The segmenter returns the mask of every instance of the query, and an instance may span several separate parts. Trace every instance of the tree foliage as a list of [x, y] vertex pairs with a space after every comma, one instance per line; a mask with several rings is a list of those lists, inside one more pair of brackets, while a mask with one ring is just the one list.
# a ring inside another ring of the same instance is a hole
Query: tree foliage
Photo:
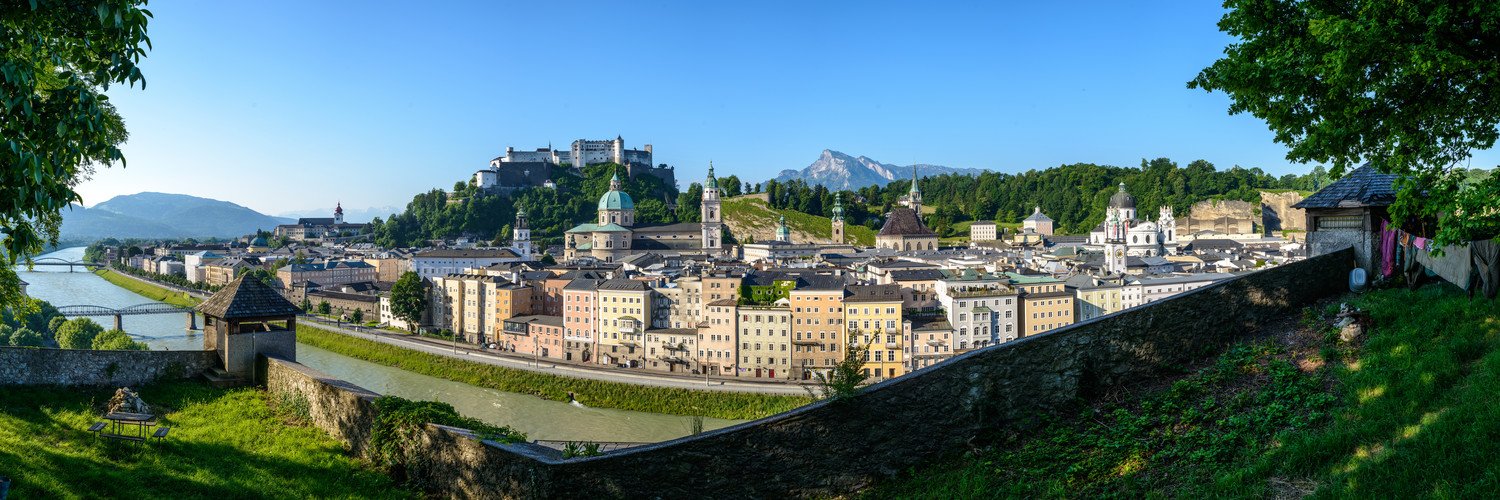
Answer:
[[[1103, 221], [1108, 200], [1122, 181], [1137, 200], [1140, 215], [1154, 217], [1159, 206], [1170, 206], [1182, 217], [1193, 203], [1217, 198], [1257, 202], [1262, 189], [1290, 189], [1312, 191], [1328, 182], [1326, 173], [1318, 169], [1307, 175], [1287, 175], [1277, 178], [1257, 168], [1234, 167], [1221, 171], [1205, 160], [1196, 160], [1183, 167], [1166, 157], [1142, 161], [1138, 169], [1080, 163], [1018, 173], [984, 172], [975, 176], [952, 174], [922, 178], [920, 185], [925, 205], [937, 210], [925, 218], [931, 228], [947, 230], [956, 222], [979, 220], [1018, 222], [1038, 206], [1055, 221], [1057, 231], [1074, 234], [1085, 233]], [[884, 186], [870, 186], [842, 193], [846, 223], [879, 229], [883, 218], [910, 191], [910, 180], [899, 180]], [[769, 180], [764, 187], [772, 208], [791, 209], [825, 217], [831, 215], [835, 193], [800, 180], [784, 181]]]
[[69, 349], [88, 349], [92, 348], [94, 340], [98, 335], [104, 332], [103, 327], [89, 318], [76, 318], [66, 321], [53, 333], [60, 348]]
[[136, 341], [123, 331], [113, 329], [99, 334], [93, 339], [92, 348], [96, 350], [149, 350], [146, 344]]
[[1227, 11], [1217, 26], [1239, 40], [1225, 48], [1225, 56], [1200, 72], [1187, 86], [1226, 93], [1231, 99], [1230, 114], [1248, 113], [1266, 121], [1276, 140], [1289, 147], [1288, 160], [1332, 163], [1335, 176], [1356, 163], [1367, 161], [1383, 172], [1400, 174], [1398, 201], [1390, 209], [1397, 220], [1439, 220], [1438, 242], [1449, 243], [1493, 236], [1500, 228], [1500, 180], [1494, 176], [1473, 184], [1463, 166], [1474, 150], [1491, 148], [1500, 136], [1500, 12], [1489, 0], [1370, 2], [1309, 2], [1286, 0], [1226, 0]]
[[391, 309], [394, 316], [404, 321], [409, 325], [409, 329], [415, 329], [428, 305], [428, 299], [423, 280], [414, 272], [407, 271], [403, 273], [393, 285], [391, 291]]
[[150, 43], [145, 33], [150, 12], [143, 9], [144, 2], [129, 0], [103, 0], [91, 2], [56, 0], [35, 0], [28, 2], [6, 2], [0, 6], [0, 246], [0, 294], [0, 305], [16, 304], [22, 298], [18, 279], [8, 264], [42, 250], [47, 242], [56, 243], [63, 208], [83, 200], [74, 189], [98, 165], [123, 164], [124, 158], [118, 146], [128, 137], [123, 122], [103, 91], [113, 84], [146, 84], [137, 65]]

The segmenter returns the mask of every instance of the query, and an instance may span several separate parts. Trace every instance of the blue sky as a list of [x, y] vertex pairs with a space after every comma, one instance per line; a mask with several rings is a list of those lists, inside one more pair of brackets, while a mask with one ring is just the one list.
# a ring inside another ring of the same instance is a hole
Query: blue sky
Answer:
[[[86, 206], [136, 191], [176, 192], [229, 200], [270, 214], [324, 207], [404, 206], [412, 194], [466, 178], [509, 145], [521, 149], [623, 135], [629, 148], [653, 143], [657, 161], [676, 165], [680, 183], [700, 179], [712, 159], [719, 173], [762, 181], [787, 168], [805, 168], [825, 147], [901, 165], [919, 162], [1017, 172], [1079, 161], [1134, 166], [1145, 156], [1259, 167], [1276, 174], [1305, 172], [1311, 166], [1290, 164], [1261, 121], [1247, 115], [1227, 116], [1227, 97], [1186, 88], [1184, 83], [1218, 56], [1230, 39], [1215, 29], [1221, 11], [1216, 2], [575, 2], [205, 2], [153, 1], [150, 33], [155, 47], [143, 65], [149, 87], [110, 90], [132, 133], [125, 150], [130, 167], [105, 169], [80, 187]], [[1494, 165], [1495, 156], [1484, 152], [1474, 164]]]

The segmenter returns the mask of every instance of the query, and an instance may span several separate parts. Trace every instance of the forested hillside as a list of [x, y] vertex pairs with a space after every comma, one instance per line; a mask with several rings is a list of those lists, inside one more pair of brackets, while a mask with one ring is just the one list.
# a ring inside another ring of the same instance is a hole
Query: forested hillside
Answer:
[[[1121, 181], [1136, 199], [1140, 215], [1154, 218], [1158, 207], [1170, 204], [1181, 218], [1193, 203], [1208, 199], [1231, 199], [1258, 203], [1260, 190], [1291, 189], [1311, 191], [1332, 181], [1320, 166], [1308, 174], [1274, 177], [1256, 168], [1219, 170], [1207, 161], [1197, 160], [1182, 168], [1169, 159], [1160, 158], [1143, 162], [1139, 169], [1080, 163], [1014, 174], [987, 172], [976, 175], [946, 175], [923, 178], [921, 182], [924, 204], [937, 210], [926, 221], [943, 236], [952, 236], [955, 223], [975, 220], [1018, 221], [1038, 206], [1053, 219], [1059, 232], [1073, 234], [1086, 232], [1104, 220], [1106, 203]], [[881, 216], [909, 191], [910, 181], [896, 181], [887, 185], [862, 188], [854, 193], [865, 203], [850, 203], [850, 196], [845, 196], [845, 211], [848, 222], [878, 229]], [[816, 215], [827, 215], [832, 206], [833, 195], [827, 189], [797, 181], [785, 183], [769, 180], [764, 187], [773, 208], [789, 208]]]
[[[1079, 163], [1014, 174], [987, 172], [976, 175], [945, 175], [922, 178], [924, 204], [937, 210], [926, 219], [943, 236], [957, 235], [963, 221], [982, 220], [1017, 222], [1038, 205], [1055, 221], [1059, 232], [1073, 234], [1085, 232], [1102, 221], [1108, 198], [1122, 181], [1136, 198], [1140, 215], [1154, 218], [1158, 206], [1169, 205], [1183, 218], [1192, 203], [1209, 199], [1230, 199], [1259, 203], [1259, 191], [1289, 189], [1312, 191], [1332, 181], [1320, 166], [1307, 175], [1272, 176], [1256, 168], [1219, 169], [1202, 159], [1181, 167], [1169, 159], [1159, 158], [1131, 168]], [[606, 192], [615, 164], [585, 166], [581, 176], [567, 167], [555, 167], [551, 175], [558, 188], [526, 188], [507, 195], [484, 192], [465, 182], [455, 184], [452, 196], [438, 188], [415, 196], [405, 211], [386, 220], [374, 219], [376, 243], [385, 246], [413, 246], [424, 240], [464, 236], [500, 242], [508, 241], [516, 203], [524, 205], [530, 216], [533, 238], [541, 243], [560, 244], [563, 232], [577, 223], [594, 219], [598, 198]], [[625, 179], [625, 189], [636, 201], [637, 219], [641, 224], [699, 222], [699, 207], [703, 186], [693, 181], [681, 192], [652, 176]], [[829, 217], [835, 193], [822, 186], [812, 186], [798, 179], [790, 182], [769, 181], [762, 185], [746, 185], [733, 175], [719, 179], [729, 198], [744, 193], [764, 193], [772, 209]], [[883, 215], [908, 191], [911, 181], [899, 180], [882, 187], [872, 186], [843, 194], [847, 224], [878, 230]], [[668, 210], [668, 199], [677, 199], [675, 210]]]
[[[609, 181], [617, 167], [621, 173], [624, 189], [635, 200], [637, 220], [642, 224], [679, 222], [677, 214], [670, 212], [666, 200], [678, 195], [675, 186], [667, 186], [658, 178], [644, 175], [626, 179], [623, 169], [614, 164], [599, 164], [582, 168], [582, 176], [566, 167], [553, 167], [551, 179], [557, 184], [556, 188], [535, 187], [522, 189], [509, 194], [494, 193], [479, 189], [470, 182], [459, 182], [454, 185], [451, 204], [449, 193], [437, 188], [415, 196], [403, 212], [384, 220], [378, 218], [372, 221], [376, 244], [388, 247], [415, 247], [425, 240], [465, 236], [508, 243], [518, 203], [526, 209], [534, 240], [544, 244], [560, 243], [563, 232], [582, 221], [595, 218], [598, 200], [608, 189]], [[697, 204], [690, 215], [697, 220]]]

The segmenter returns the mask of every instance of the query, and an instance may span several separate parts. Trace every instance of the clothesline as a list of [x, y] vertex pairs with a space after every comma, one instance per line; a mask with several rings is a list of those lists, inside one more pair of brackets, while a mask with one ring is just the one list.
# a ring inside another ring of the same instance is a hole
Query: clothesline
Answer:
[[[1494, 298], [1500, 285], [1500, 265], [1496, 264], [1498, 244], [1496, 240], [1471, 241], [1466, 245], [1450, 245], [1440, 247], [1431, 239], [1410, 234], [1383, 219], [1380, 234], [1380, 276], [1385, 277], [1399, 271], [1408, 273], [1408, 278], [1414, 278], [1422, 268], [1465, 290], [1477, 287], [1487, 298]], [[1433, 253], [1441, 247], [1441, 256]]]

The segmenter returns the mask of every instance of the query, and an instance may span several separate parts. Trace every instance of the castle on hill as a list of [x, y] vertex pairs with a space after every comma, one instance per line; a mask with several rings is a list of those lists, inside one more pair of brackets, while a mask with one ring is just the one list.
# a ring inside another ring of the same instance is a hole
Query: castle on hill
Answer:
[[675, 186], [675, 173], [673, 167], [665, 164], [654, 166], [652, 145], [647, 144], [641, 149], [627, 149], [621, 135], [612, 140], [598, 140], [580, 139], [573, 141], [567, 150], [554, 149], [551, 145], [531, 151], [519, 150], [507, 146], [505, 154], [491, 160], [488, 168], [475, 172], [475, 185], [485, 189], [513, 189], [548, 184], [552, 166], [569, 165], [578, 168], [583, 166], [607, 163], [621, 164], [629, 178], [647, 175], [659, 178], [668, 186]]

